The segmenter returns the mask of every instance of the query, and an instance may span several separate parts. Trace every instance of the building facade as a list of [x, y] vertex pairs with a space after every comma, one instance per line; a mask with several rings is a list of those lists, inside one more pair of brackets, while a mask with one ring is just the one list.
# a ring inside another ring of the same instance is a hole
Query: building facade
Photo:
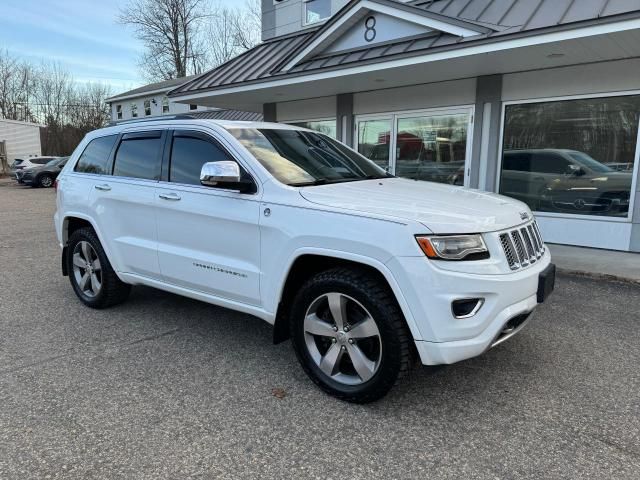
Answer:
[[153, 116], [171, 115], [210, 110], [210, 107], [203, 107], [196, 104], [188, 104], [178, 103], [168, 98], [167, 93], [172, 89], [195, 77], [191, 76], [151, 84], [116, 95], [107, 99], [107, 103], [110, 105], [112, 121], [128, 120]]
[[[41, 156], [41, 143], [40, 130], [42, 125], [28, 122], [0, 119], [0, 140], [3, 144], [3, 153], [6, 163], [5, 168], [17, 159], [25, 159], [31, 157]], [[4, 167], [0, 165], [0, 173]]]
[[262, 112], [267, 120], [304, 125], [333, 135], [396, 175], [498, 192], [526, 202], [535, 213], [547, 242], [640, 252], [639, 118], [640, 114], [640, 3], [636, 0], [423, 0], [405, 3], [389, 0], [309, 0], [263, 0], [263, 43], [223, 65], [201, 75], [170, 91], [169, 99], [179, 103]]

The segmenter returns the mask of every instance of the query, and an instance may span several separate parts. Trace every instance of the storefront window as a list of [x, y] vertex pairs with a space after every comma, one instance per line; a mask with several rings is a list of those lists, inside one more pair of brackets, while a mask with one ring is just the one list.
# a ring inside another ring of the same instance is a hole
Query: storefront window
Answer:
[[358, 152], [374, 162], [383, 168], [389, 168], [390, 150], [391, 126], [391, 119], [387, 119], [377, 120], [363, 120], [358, 122]]
[[631, 186], [636, 155], [640, 106], [640, 95], [510, 105], [506, 106], [500, 193], [516, 198], [528, 204], [532, 210], [549, 212], [618, 217], [628, 217]]
[[300, 126], [298, 127], [306, 128], [322, 133], [331, 137], [332, 138], [337, 139], [336, 128], [336, 119], [330, 120], [309, 121], [305, 122], [290, 122], [291, 125]]
[[396, 142], [396, 163], [395, 174], [401, 177], [459, 185], [464, 185], [464, 173], [467, 149], [467, 133], [469, 122], [469, 114], [449, 114], [445, 115], [432, 115], [398, 119]]

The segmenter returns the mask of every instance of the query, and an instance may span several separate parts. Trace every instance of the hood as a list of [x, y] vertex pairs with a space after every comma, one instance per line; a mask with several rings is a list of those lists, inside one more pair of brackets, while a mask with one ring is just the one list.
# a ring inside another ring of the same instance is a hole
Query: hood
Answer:
[[481, 233], [505, 229], [523, 223], [522, 214], [526, 213], [532, 218], [529, 208], [523, 203], [500, 195], [456, 186], [397, 178], [349, 182], [301, 188], [299, 193], [308, 201], [317, 204], [360, 213], [420, 222], [433, 233]]

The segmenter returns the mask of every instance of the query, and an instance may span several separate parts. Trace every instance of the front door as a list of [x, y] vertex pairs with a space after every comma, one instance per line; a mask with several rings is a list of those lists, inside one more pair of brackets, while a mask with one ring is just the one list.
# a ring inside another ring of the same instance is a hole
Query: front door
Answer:
[[473, 109], [469, 107], [451, 109], [395, 113], [390, 115], [357, 117], [356, 122], [356, 135], [358, 151], [392, 173], [400, 177], [459, 185], [469, 185], [469, 162], [471, 151]]
[[235, 160], [219, 142], [207, 133], [190, 130], [175, 130], [166, 150], [165, 161], [167, 168], [157, 189], [158, 253], [161, 273], [165, 282], [231, 300], [254, 305], [260, 304], [259, 282], [260, 272], [259, 195], [202, 186], [199, 181], [201, 168], [204, 163], [223, 160]]

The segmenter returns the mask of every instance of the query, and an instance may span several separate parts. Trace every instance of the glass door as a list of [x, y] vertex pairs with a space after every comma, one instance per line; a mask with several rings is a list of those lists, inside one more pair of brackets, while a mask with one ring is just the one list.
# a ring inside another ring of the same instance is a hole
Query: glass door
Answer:
[[356, 134], [357, 148], [358, 152], [378, 165], [388, 171], [392, 171], [390, 162], [391, 158], [392, 117], [386, 118], [363, 118], [356, 121], [357, 136]]
[[356, 119], [356, 129], [357, 149], [362, 154], [397, 176], [415, 179], [455, 185], [468, 185], [468, 162], [470, 158], [471, 148], [473, 111], [471, 107], [451, 109], [400, 113], [382, 117], [360, 117]]
[[398, 116], [396, 124], [395, 175], [415, 179], [457, 185], [465, 185], [467, 175], [466, 164], [470, 151], [469, 146], [471, 122], [471, 113], [469, 109], [464, 111], [454, 112], [439, 112]]

